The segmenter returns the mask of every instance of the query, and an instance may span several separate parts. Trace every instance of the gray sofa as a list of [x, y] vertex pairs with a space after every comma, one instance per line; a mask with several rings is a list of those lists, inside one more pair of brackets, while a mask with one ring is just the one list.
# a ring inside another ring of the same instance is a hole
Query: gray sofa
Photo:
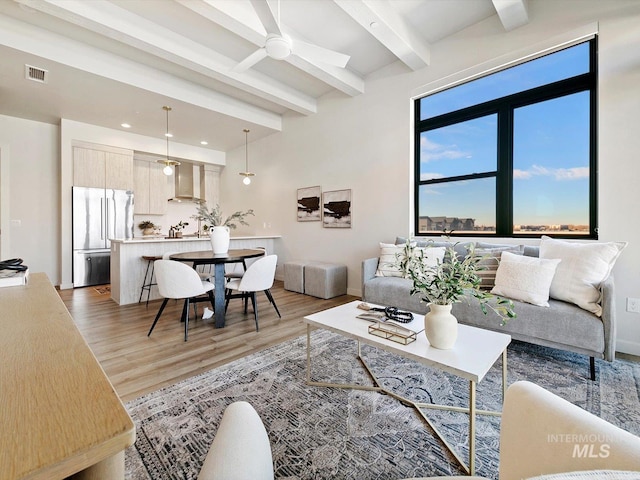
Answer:
[[[510, 334], [513, 339], [583, 354], [590, 357], [590, 378], [595, 381], [595, 357], [612, 362], [615, 358], [616, 324], [615, 319], [614, 280], [612, 275], [601, 285], [602, 297], [601, 305], [603, 310], [601, 318], [573, 304], [549, 298], [549, 307], [542, 307], [514, 300], [514, 309], [517, 315], [517, 319], [512, 319], [505, 325], [501, 327], [499, 317], [489, 311], [487, 315], [483, 315], [477, 300], [473, 298], [453, 304], [452, 313], [460, 323]], [[375, 277], [379, 258], [372, 258], [362, 261], [362, 297], [363, 301], [386, 306], [392, 306], [423, 314], [428, 311], [428, 307], [419, 297], [410, 295], [411, 281], [401, 277]], [[526, 246], [523, 255], [538, 256], [538, 248]]]

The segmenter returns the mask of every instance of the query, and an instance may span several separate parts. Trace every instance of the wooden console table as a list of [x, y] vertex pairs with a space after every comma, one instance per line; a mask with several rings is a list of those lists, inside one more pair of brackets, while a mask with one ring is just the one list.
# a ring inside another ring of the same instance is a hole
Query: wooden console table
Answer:
[[124, 450], [135, 441], [135, 426], [110, 382], [76, 326], [59, 296], [44, 273], [30, 274], [27, 286], [0, 287], [0, 426], [0, 479], [63, 479], [70, 476], [75, 479], [124, 478]]

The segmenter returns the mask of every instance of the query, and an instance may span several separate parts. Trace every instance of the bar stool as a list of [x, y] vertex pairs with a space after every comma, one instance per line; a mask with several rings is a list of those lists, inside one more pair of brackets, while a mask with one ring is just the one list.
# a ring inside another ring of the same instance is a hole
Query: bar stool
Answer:
[[[163, 256], [151, 256], [143, 255], [142, 257], [143, 261], [148, 261], [147, 266], [143, 283], [140, 294], [139, 303], [141, 302], [144, 291], [147, 290], [146, 306], [148, 306], [148, 303], [150, 295], [150, 291], [152, 286], [157, 285], [154, 281], [154, 262], [157, 260], [161, 260]], [[151, 268], [151, 274], [149, 277], [149, 271]]]

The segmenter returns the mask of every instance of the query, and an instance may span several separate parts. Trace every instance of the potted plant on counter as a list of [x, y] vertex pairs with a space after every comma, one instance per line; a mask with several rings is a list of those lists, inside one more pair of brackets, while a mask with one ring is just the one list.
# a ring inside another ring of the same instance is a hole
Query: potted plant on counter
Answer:
[[171, 229], [174, 233], [174, 237], [177, 238], [182, 238], [183, 234], [182, 231], [185, 227], [189, 225], [188, 222], [184, 222], [180, 221], [179, 223], [173, 226], [171, 226], [170, 231]]
[[229, 248], [230, 238], [230, 230], [237, 228], [237, 224], [245, 225], [249, 225], [245, 220], [246, 216], [255, 214], [252, 209], [243, 212], [237, 211], [227, 217], [223, 216], [220, 206], [217, 203], [215, 207], [208, 209], [206, 202], [200, 202], [197, 207], [197, 219], [204, 221], [204, 230], [209, 232], [210, 237], [214, 254], [226, 254]]
[[154, 233], [155, 226], [152, 222], [148, 220], [144, 220], [139, 223], [138, 227], [142, 230], [142, 234], [145, 236], [153, 235]]
[[444, 260], [435, 263], [426, 261], [425, 250], [407, 242], [402, 252], [398, 255], [399, 265], [405, 276], [413, 282], [411, 294], [420, 296], [422, 301], [428, 304], [430, 310], [425, 316], [425, 333], [431, 345], [442, 350], [452, 348], [457, 338], [457, 319], [451, 313], [453, 303], [459, 302], [470, 296], [476, 298], [479, 302], [481, 311], [486, 315], [489, 309], [499, 316], [503, 325], [511, 318], [516, 318], [512, 300], [500, 297], [480, 288], [481, 279], [477, 272], [484, 269], [481, 265], [483, 257], [475, 254], [473, 246], [468, 249], [466, 257], [460, 259], [453, 245], [446, 248]]

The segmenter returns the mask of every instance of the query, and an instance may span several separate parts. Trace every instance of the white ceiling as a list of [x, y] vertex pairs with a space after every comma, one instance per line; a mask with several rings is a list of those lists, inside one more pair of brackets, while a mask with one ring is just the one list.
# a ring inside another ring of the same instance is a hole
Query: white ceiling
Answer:
[[[227, 151], [244, 144], [244, 128], [250, 129], [250, 141], [281, 130], [283, 114], [314, 115], [318, 97], [335, 90], [346, 99], [365, 92], [367, 76], [397, 61], [408, 71], [430, 67], [430, 46], [446, 37], [497, 14], [505, 31], [528, 22], [526, 0], [279, 0], [268, 0], [275, 17], [279, 11], [281, 31], [292, 38], [294, 53], [297, 39], [351, 56], [345, 68], [307, 61], [293, 54], [282, 61], [266, 57], [243, 72], [232, 70], [238, 63], [264, 45], [266, 32], [255, 9], [265, 0], [0, 0], [0, 114], [58, 124], [61, 118], [117, 129], [123, 121], [133, 125], [129, 132], [162, 138], [167, 125], [163, 105], [171, 106], [170, 126], [175, 142], [200, 146], [201, 139], [210, 142], [206, 148]], [[25, 63], [47, 70], [47, 84], [25, 79]]]

